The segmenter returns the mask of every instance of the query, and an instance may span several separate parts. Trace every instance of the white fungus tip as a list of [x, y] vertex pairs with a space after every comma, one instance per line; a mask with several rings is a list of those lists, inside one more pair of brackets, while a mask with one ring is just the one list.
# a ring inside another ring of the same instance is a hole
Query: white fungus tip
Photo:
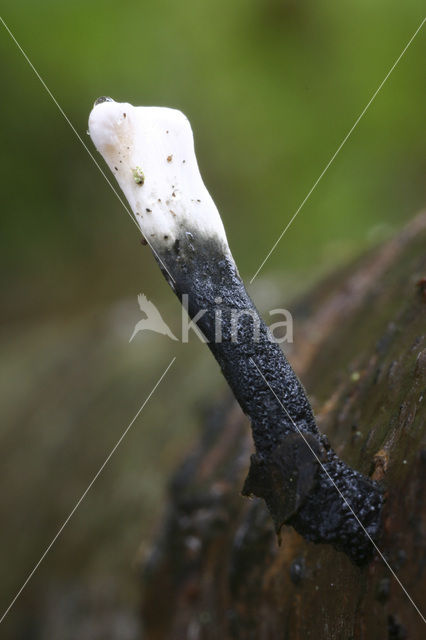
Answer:
[[178, 236], [186, 231], [208, 238], [214, 236], [229, 252], [224, 227], [218, 211], [202, 180], [195, 155], [192, 129], [186, 116], [178, 110], [161, 107], [135, 107], [128, 103], [118, 103], [109, 98], [98, 98], [89, 116], [89, 133], [96, 147], [113, 173], [131, 208], [143, 234], [154, 247], [172, 244]]

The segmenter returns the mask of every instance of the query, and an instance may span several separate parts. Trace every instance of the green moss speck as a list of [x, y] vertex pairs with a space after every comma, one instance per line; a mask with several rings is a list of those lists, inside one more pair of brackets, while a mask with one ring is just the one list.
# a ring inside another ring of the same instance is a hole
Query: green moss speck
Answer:
[[141, 168], [137, 166], [136, 168], [132, 170], [133, 176], [135, 183], [141, 186], [144, 184], [145, 178], [144, 174]]

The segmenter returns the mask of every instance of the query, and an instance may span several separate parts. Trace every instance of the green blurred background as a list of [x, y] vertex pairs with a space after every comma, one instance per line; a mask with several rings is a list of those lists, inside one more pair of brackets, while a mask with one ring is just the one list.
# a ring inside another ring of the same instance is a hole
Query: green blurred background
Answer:
[[[6, 638], [138, 638], [138, 568], [161, 513], [167, 476], [195, 440], [197, 426], [226, 388], [208, 352], [196, 339], [183, 346], [153, 334], [140, 334], [129, 346], [128, 339], [139, 316], [136, 296], [141, 290], [159, 306], [171, 327], [179, 332], [180, 310], [131, 221], [3, 26], [0, 24], [1, 98], [2, 269], [3, 303], [1, 334], [1, 511], [2, 523], [0, 604], [4, 611], [174, 354], [178, 357], [166, 379], [3, 623]], [[103, 94], [135, 104], [172, 106], [184, 111], [192, 123], [201, 173], [221, 212], [235, 258], [245, 281], [251, 278], [423, 18], [422, 2], [291, 0], [198, 0], [31, 2], [2, 2], [3, 18], [88, 146], [87, 119], [94, 99]], [[397, 230], [424, 205], [425, 141], [424, 113], [426, 40], [423, 28], [249, 290], [262, 307], [286, 303], [320, 275], [344, 263]]]

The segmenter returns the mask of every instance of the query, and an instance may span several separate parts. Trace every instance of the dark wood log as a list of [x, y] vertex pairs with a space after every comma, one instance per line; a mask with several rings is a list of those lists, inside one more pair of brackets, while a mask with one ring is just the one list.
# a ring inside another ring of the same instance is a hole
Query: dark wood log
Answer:
[[[425, 623], [380, 556], [363, 568], [355, 566], [346, 556], [329, 546], [308, 543], [291, 528], [283, 527], [280, 546], [263, 500], [243, 498], [240, 493], [253, 449], [248, 423], [231, 397], [207, 419], [201, 442], [171, 480], [168, 510], [143, 571], [143, 618], [149, 639], [283, 638], [290, 639], [372, 639], [421, 638]], [[386, 498], [379, 547], [415, 603], [424, 612], [426, 500], [426, 451], [425, 436], [426, 394], [426, 288], [426, 215], [420, 215], [397, 237], [320, 284], [292, 308], [296, 319], [294, 347], [287, 356], [307, 389], [322, 431], [326, 433], [337, 454], [349, 465], [382, 484]]]

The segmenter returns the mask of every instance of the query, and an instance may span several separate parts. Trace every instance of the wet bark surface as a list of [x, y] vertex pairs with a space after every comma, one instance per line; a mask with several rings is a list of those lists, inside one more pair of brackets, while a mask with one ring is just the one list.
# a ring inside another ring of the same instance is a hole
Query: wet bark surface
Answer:
[[[361, 568], [330, 546], [308, 542], [287, 526], [283, 528], [278, 542], [264, 500], [242, 498], [241, 491], [253, 448], [249, 425], [233, 398], [211, 413], [197, 448], [171, 480], [167, 512], [143, 571], [143, 596], [142, 609], [147, 638], [206, 638], [367, 639], [422, 638], [424, 622], [382, 559], [377, 555], [369, 565]], [[426, 215], [421, 215], [393, 240], [322, 283], [291, 308], [295, 318], [295, 344], [286, 353], [309, 394], [321, 431], [325, 432], [337, 454], [349, 465], [380, 483], [386, 497], [379, 547], [416, 604], [424, 611], [426, 499], [425, 387], [426, 377], [426, 304], [423, 280], [426, 273]]]

